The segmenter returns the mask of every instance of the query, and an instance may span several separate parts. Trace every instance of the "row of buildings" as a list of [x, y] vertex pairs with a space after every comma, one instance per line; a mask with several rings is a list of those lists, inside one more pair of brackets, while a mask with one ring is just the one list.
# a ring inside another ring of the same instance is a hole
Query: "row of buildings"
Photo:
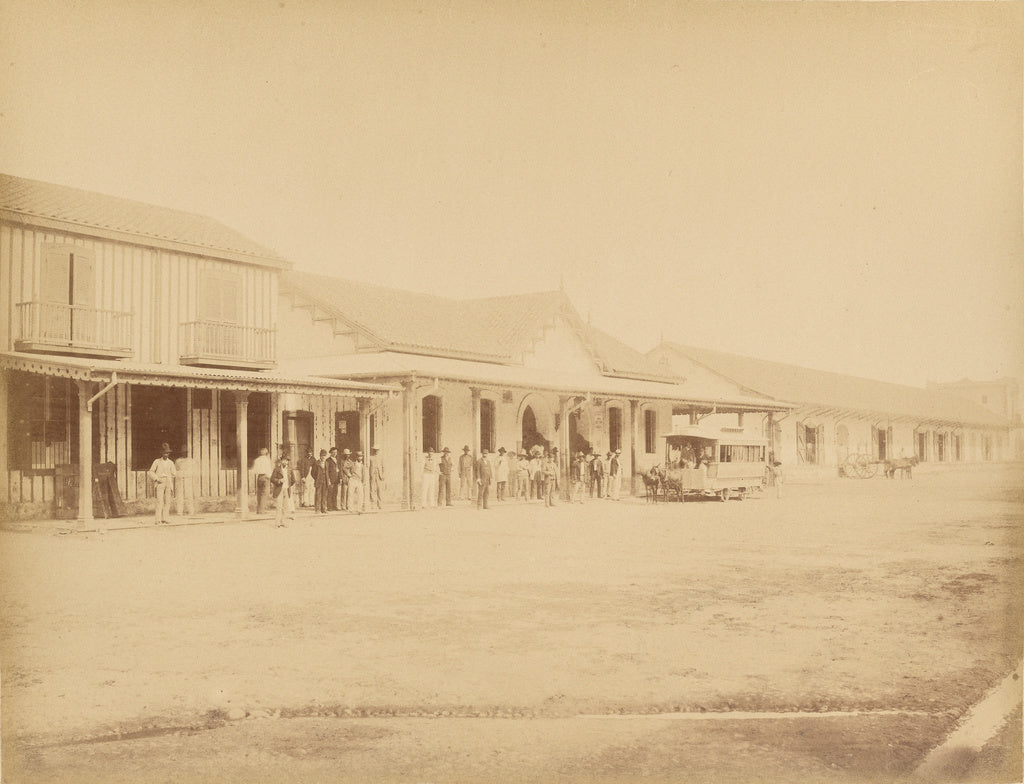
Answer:
[[4, 517], [92, 516], [97, 469], [115, 477], [118, 492], [130, 508], [153, 503], [146, 472], [165, 441], [177, 454], [187, 450], [199, 467], [199, 493], [206, 501], [248, 510], [253, 481], [247, 470], [259, 449], [380, 448], [387, 478], [387, 500], [408, 507], [418, 496], [423, 452], [441, 450], [558, 447], [562, 463], [575, 451], [623, 451], [627, 478], [664, 461], [664, 436], [682, 425], [760, 437], [785, 465], [835, 471], [851, 454], [917, 456], [923, 462], [949, 463], [1020, 458], [1019, 447], [1011, 440], [1020, 419], [1014, 382], [921, 389], [830, 374], [665, 343], [644, 356], [581, 318], [563, 291], [470, 300], [457, 300], [296, 271], [288, 261], [210, 218], [61, 186], [0, 174], [0, 373], [0, 418], [6, 430], [0, 457], [0, 503]]

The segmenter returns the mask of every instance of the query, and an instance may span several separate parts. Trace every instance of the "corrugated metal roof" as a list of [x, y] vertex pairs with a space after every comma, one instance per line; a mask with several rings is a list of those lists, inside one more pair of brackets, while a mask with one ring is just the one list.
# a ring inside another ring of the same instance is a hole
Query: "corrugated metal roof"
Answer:
[[712, 370], [754, 392], [778, 399], [798, 402], [802, 405], [867, 412], [895, 417], [994, 427], [1007, 427], [1006, 420], [974, 402], [943, 392], [817, 370], [717, 351], [686, 346], [666, 341], [655, 349], [674, 352]]
[[304, 374], [321, 374], [332, 377], [355, 377], [396, 380], [413, 375], [426, 379], [435, 378], [488, 385], [555, 391], [570, 394], [592, 394], [626, 399], [635, 398], [667, 400], [682, 404], [690, 403], [724, 411], [741, 410], [750, 411], [789, 410], [790, 405], [753, 395], [721, 394], [721, 390], [708, 390], [683, 383], [662, 383], [656, 381], [606, 376], [595, 370], [591, 373], [567, 373], [515, 365], [478, 362], [457, 358], [383, 351], [376, 352], [292, 360], [285, 365], [290, 372]]
[[115, 372], [119, 381], [124, 382], [168, 386], [233, 389], [237, 390], [291, 392], [324, 395], [337, 395], [377, 397], [399, 391], [400, 387], [370, 382], [333, 379], [315, 375], [164, 365], [75, 357], [61, 357], [19, 352], [0, 352], [0, 368], [62, 376], [106, 383]]
[[277, 266], [289, 266], [287, 262], [275, 252], [259, 245], [236, 231], [211, 218], [187, 212], [93, 192], [0, 173], [0, 208], [32, 218], [52, 220], [68, 224], [70, 229], [81, 231], [85, 229], [119, 232], [161, 242], [181, 243], [215, 251], [224, 251], [253, 258], [253, 263], [270, 262]]

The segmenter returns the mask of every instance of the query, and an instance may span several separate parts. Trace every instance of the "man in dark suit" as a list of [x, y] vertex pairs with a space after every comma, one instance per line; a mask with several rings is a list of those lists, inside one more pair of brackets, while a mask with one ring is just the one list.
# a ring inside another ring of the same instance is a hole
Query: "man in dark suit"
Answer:
[[316, 512], [321, 513], [326, 513], [328, 508], [328, 486], [327, 465], [327, 450], [320, 449], [319, 460], [315, 461], [311, 468], [315, 491], [314, 507]]
[[327, 491], [327, 509], [330, 511], [338, 511], [338, 497], [340, 474], [340, 468], [338, 460], [338, 448], [333, 446], [330, 450], [330, 455], [326, 461]]
[[492, 470], [487, 450], [483, 449], [480, 457], [476, 464], [477, 504], [477, 509], [489, 509], [488, 503], [491, 480], [492, 480]]

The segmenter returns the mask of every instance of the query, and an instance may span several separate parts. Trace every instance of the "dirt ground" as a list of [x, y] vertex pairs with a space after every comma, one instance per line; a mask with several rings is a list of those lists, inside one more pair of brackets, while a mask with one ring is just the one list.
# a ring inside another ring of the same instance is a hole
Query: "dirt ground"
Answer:
[[[907, 777], [972, 704], [1021, 662], [1024, 466], [991, 466], [918, 474], [911, 481], [843, 480], [786, 486], [783, 498], [648, 505], [642, 499], [545, 508], [537, 504], [354, 516], [301, 517], [285, 530], [251, 522], [75, 534], [0, 532], [3, 782], [172, 781], [719, 781], [891, 781]], [[973, 781], [1020, 781], [1019, 712], [968, 771]]]

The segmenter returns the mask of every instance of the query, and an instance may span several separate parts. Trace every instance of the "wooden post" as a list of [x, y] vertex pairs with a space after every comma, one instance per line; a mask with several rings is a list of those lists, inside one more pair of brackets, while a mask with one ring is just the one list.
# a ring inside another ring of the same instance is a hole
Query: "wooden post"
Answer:
[[79, 465], [78, 524], [84, 524], [93, 521], [92, 440], [92, 414], [89, 401], [94, 393], [94, 385], [91, 381], [77, 380], [78, 395]]
[[558, 434], [559, 452], [558, 469], [560, 480], [560, 498], [568, 502], [571, 498], [571, 483], [568, 472], [572, 459], [570, 452], [569, 435], [569, 425], [568, 421], [569, 413], [574, 397], [560, 396], [559, 401]]
[[630, 475], [630, 494], [634, 496], [637, 492], [636, 484], [636, 461], [637, 443], [639, 439], [639, 431], [638, 433], [639, 421], [638, 413], [640, 401], [633, 399], [629, 401], [630, 419], [630, 461], [629, 465]]
[[245, 391], [235, 391], [236, 411], [236, 438], [238, 454], [238, 495], [239, 517], [243, 520], [247, 518], [249, 510], [248, 491], [248, 463], [247, 456], [248, 452], [247, 433], [247, 403], [249, 392]]
[[475, 468], [480, 455], [481, 433], [481, 389], [472, 387], [470, 389], [471, 393], [473, 428], [473, 433], [472, 450], [474, 470], [473, 480], [475, 481]]
[[403, 457], [402, 510], [413, 510], [412, 469], [412, 404], [414, 379], [402, 381], [403, 393], [403, 403], [402, 434], [403, 446], [402, 453]]
[[[9, 429], [5, 429], [5, 445], [0, 448], [0, 503], [6, 504], [10, 501], [9, 488], [10, 480], [9, 476], [8, 453], [6, 446], [6, 439], [10, 437]], [[9, 388], [11, 377], [9, 371], [3, 369], [0, 373], [0, 420], [6, 427], [9, 422]], [[59, 489], [55, 483], [54, 489], [55, 495]]]
[[360, 480], [363, 486], [362, 499], [362, 511], [368, 511], [369, 492], [367, 467], [370, 456], [369, 428], [370, 414], [370, 398], [358, 398], [357, 403], [360, 416], [360, 448], [363, 457]]

